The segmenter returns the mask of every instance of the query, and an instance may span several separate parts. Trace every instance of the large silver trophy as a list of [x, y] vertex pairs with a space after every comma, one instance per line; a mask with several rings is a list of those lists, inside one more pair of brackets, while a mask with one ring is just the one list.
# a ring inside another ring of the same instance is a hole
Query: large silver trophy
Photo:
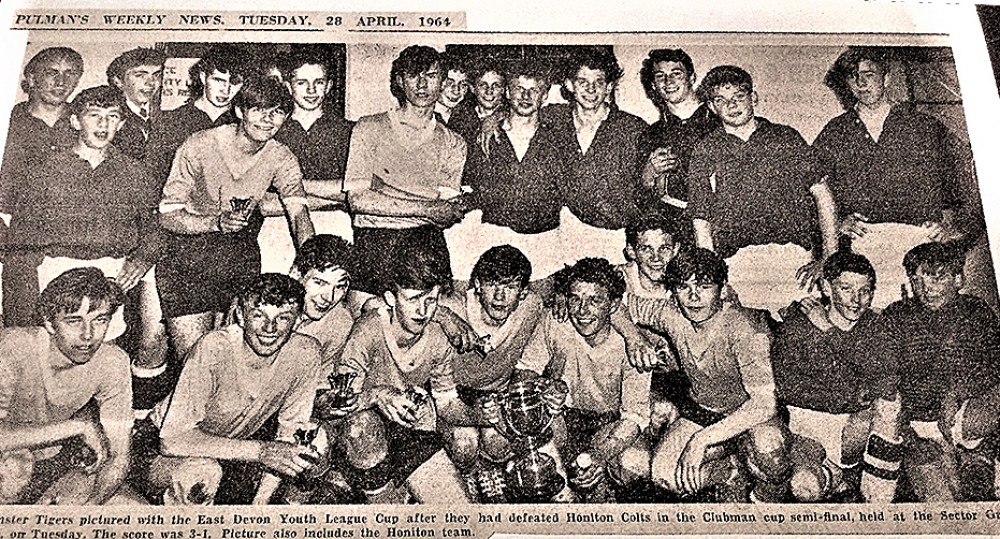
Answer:
[[531, 503], [547, 502], [565, 486], [565, 480], [558, 472], [554, 458], [538, 450], [552, 438], [551, 424], [564, 407], [567, 391], [566, 383], [544, 377], [513, 384], [506, 392], [493, 392], [483, 402], [484, 409], [491, 409], [500, 413], [487, 414], [489, 421], [510, 443], [514, 455], [501, 474], [487, 474], [480, 477], [480, 491], [503, 491], [505, 501]]

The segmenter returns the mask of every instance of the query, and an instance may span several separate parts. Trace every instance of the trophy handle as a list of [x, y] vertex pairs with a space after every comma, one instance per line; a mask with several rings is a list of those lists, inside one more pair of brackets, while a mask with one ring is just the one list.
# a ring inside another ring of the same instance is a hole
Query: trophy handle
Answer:
[[505, 409], [506, 403], [506, 399], [504, 395], [498, 391], [492, 391], [483, 400], [484, 403], [490, 401], [495, 402], [499, 409], [500, 415], [499, 420], [495, 423], [491, 421], [491, 426], [497, 430], [503, 436], [508, 439], [513, 438], [512, 434], [517, 434], [517, 431], [507, 425]]

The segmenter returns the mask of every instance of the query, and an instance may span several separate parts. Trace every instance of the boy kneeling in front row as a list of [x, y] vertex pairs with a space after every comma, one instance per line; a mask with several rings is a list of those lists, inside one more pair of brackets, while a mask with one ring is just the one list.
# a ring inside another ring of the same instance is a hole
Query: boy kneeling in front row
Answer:
[[444, 504], [467, 503], [468, 497], [458, 472], [443, 450], [444, 440], [437, 430], [439, 418], [452, 425], [489, 426], [488, 422], [459, 399], [453, 374], [454, 349], [439, 324], [433, 323], [440, 296], [452, 286], [447, 259], [417, 240], [400, 248], [398, 261], [390, 267], [384, 293], [385, 306], [365, 312], [351, 330], [337, 369], [340, 374], [355, 373], [353, 389], [360, 394], [341, 426], [342, 435], [332, 457], [337, 463], [349, 485], [365, 493], [371, 503], [404, 503], [409, 493], [417, 500]]
[[553, 422], [553, 441], [564, 463], [574, 463], [582, 453], [589, 453], [593, 464], [582, 468], [571, 482], [579, 490], [586, 491], [601, 481], [605, 472], [619, 485], [634, 485], [649, 477], [650, 452], [649, 442], [643, 432], [650, 424], [650, 395], [651, 373], [639, 373], [628, 361], [624, 339], [612, 326], [612, 314], [620, 307], [626, 284], [621, 272], [604, 259], [585, 258], [561, 272], [555, 286], [557, 292], [566, 298], [570, 324], [561, 323], [549, 312], [538, 325], [517, 365], [513, 380], [525, 380], [540, 376], [563, 381], [568, 387], [565, 412]]
[[[652, 478], [657, 485], [675, 493], [695, 494], [708, 487], [724, 483], [736, 486], [744, 461], [755, 481], [751, 500], [778, 503], [785, 498], [791, 469], [787, 449], [787, 429], [777, 416], [775, 388], [769, 353], [770, 337], [767, 330], [749, 316], [745, 309], [722, 300], [722, 292], [728, 280], [728, 267], [720, 255], [698, 248], [680, 254], [668, 264], [665, 274], [673, 296], [671, 300], [640, 299], [630, 302], [631, 315], [637, 324], [645, 324], [669, 335], [677, 349], [681, 366], [691, 382], [691, 396], [699, 409], [665, 427], [652, 461]], [[728, 501], [741, 502], [744, 495], [737, 487]]]

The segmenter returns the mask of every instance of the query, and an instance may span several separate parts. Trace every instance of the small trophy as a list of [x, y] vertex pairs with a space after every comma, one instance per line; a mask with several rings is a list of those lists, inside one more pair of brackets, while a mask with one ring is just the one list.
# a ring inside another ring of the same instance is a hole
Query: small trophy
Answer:
[[253, 198], [233, 197], [230, 200], [232, 212], [243, 215], [247, 215], [252, 210]]
[[[319, 424], [308, 422], [303, 424], [301, 428], [297, 428], [293, 436], [297, 445], [311, 448], [322, 454], [324, 452], [315, 447], [314, 443], [319, 431]], [[315, 478], [320, 477], [325, 474], [329, 467], [327, 460], [323, 455], [318, 459], [304, 453], [299, 455], [312, 465], [304, 470], [301, 475], [305, 478]]]
[[343, 416], [346, 409], [353, 405], [357, 395], [352, 387], [353, 381], [358, 377], [357, 373], [349, 372], [345, 373], [332, 373], [327, 377], [330, 388], [317, 396], [317, 400], [314, 409], [314, 416], [320, 420], [329, 421]]
[[565, 480], [557, 471], [555, 460], [550, 456], [540, 452], [539, 448], [551, 439], [551, 423], [561, 411], [568, 391], [564, 382], [544, 378], [539, 378], [515, 384], [506, 394], [493, 393], [484, 400], [483, 407], [499, 407], [501, 420], [494, 423], [495, 428], [510, 441], [516, 457], [507, 464], [504, 474], [504, 480], [509, 502], [537, 503], [548, 501], [565, 486]]

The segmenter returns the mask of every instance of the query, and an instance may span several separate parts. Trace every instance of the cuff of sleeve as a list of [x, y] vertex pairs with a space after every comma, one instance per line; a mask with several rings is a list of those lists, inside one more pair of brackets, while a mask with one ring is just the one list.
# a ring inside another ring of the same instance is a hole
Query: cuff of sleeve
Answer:
[[12, 216], [11, 214], [1, 213], [0, 214], [0, 219], [2, 219], [5, 225], [9, 227], [11, 222]]
[[953, 441], [958, 445], [968, 450], [974, 450], [983, 442], [982, 438], [971, 440], [966, 438], [963, 433], [964, 413], [967, 407], [969, 401], [965, 400], [962, 404], [955, 416], [955, 420], [954, 424], [951, 428], [951, 433]]
[[366, 189], [371, 189], [372, 184], [371, 180], [359, 179], [345, 179], [343, 183], [342, 191], [346, 193], [352, 191]]
[[184, 210], [186, 206], [180, 203], [164, 203], [159, 204], [158, 210], [160, 214], [164, 214], [179, 210]]
[[286, 204], [295, 204], [304, 206], [307, 205], [307, 197], [301, 196], [294, 196], [292, 197], [283, 198], [282, 201]]

